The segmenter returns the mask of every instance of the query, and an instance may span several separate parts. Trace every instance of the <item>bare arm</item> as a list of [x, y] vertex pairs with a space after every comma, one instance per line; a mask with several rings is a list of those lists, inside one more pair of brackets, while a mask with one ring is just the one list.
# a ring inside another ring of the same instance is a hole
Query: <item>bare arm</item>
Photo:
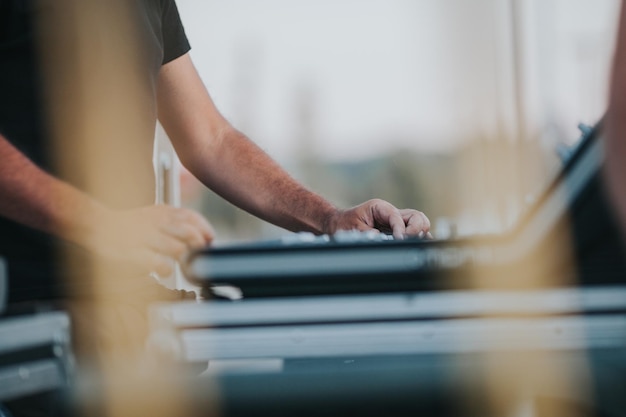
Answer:
[[99, 217], [104, 208], [95, 201], [66, 184], [47, 174], [36, 166], [7, 141], [4, 137], [0, 136], [0, 155], [2, 159], [0, 166], [0, 214], [22, 224], [74, 241], [81, 241], [80, 237], [90, 233], [92, 227], [91, 216]]
[[340, 229], [390, 229], [398, 236], [428, 232], [429, 222], [423, 213], [413, 210], [399, 210], [383, 200], [372, 200], [349, 210], [340, 210], [318, 195], [308, 190], [292, 178], [264, 152], [243, 134], [232, 127], [217, 110], [196, 71], [190, 58], [187, 54], [163, 66], [160, 72], [157, 97], [159, 119], [170, 136], [183, 164], [204, 184], [234, 204], [265, 220], [293, 231], [310, 231], [316, 233], [332, 233]]
[[55, 235], [83, 246], [102, 256], [115, 261], [126, 263], [139, 273], [157, 272], [166, 276], [172, 271], [168, 258], [182, 256], [191, 247], [203, 246], [212, 239], [212, 230], [206, 221], [197, 214], [186, 210], [163, 206], [155, 206], [126, 211], [110, 210], [84, 193], [42, 171], [7, 141], [4, 137], [0, 136], [0, 216], [6, 217], [30, 227]]
[[259, 217], [290, 230], [305, 230], [320, 233], [327, 231], [331, 226], [324, 223], [336, 212], [336, 208], [317, 195], [308, 191], [293, 179], [264, 152], [243, 134], [233, 128], [216, 109], [188, 56], [185, 55], [161, 68], [158, 89], [158, 104], [159, 118], [171, 138], [183, 164], [204, 184], [234, 204]]
[[626, 172], [626, 1], [623, 1], [621, 11], [616, 50], [610, 88], [610, 95], [609, 110], [605, 119], [606, 141], [606, 165], [605, 170], [609, 191], [617, 208], [617, 212], [624, 230], [626, 233], [626, 190], [625, 186]]

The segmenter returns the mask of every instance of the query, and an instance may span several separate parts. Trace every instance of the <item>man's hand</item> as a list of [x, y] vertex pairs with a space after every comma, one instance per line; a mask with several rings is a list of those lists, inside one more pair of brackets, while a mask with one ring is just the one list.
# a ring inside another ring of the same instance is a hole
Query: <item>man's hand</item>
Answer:
[[181, 260], [183, 256], [191, 250], [203, 247], [209, 244], [214, 238], [214, 231], [206, 219], [194, 211], [163, 205], [156, 205], [132, 210], [118, 211], [107, 210], [85, 240], [85, 246], [107, 261], [130, 268], [139, 275], [155, 272], [161, 276], [171, 275], [174, 260]]
[[362, 231], [373, 230], [378, 230], [383, 232], [392, 233], [396, 239], [402, 239], [407, 236], [431, 237], [429, 232], [430, 228], [430, 222], [424, 213], [411, 209], [398, 209], [391, 204], [383, 200], [377, 199], [373, 199], [347, 210], [339, 211], [335, 217], [331, 220], [330, 228], [333, 233], [339, 230], [358, 230]]
[[125, 211], [113, 211], [72, 186], [57, 179], [37, 167], [0, 134], [0, 153], [2, 160], [0, 167], [0, 215], [25, 225], [60, 237], [84, 247], [108, 262], [124, 266], [139, 274], [157, 273], [165, 277], [172, 272], [173, 260], [177, 260], [190, 250], [210, 244], [214, 236], [213, 228], [201, 215], [189, 210], [167, 206], [151, 206]]

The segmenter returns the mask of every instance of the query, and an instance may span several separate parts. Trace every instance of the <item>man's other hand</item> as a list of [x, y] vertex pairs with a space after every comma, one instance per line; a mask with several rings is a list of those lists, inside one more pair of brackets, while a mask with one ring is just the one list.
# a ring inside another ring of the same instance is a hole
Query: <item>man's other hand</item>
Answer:
[[211, 243], [214, 237], [213, 229], [207, 220], [199, 214], [191, 210], [163, 205], [158, 205], [123, 211], [107, 211], [90, 234], [86, 246], [106, 261], [127, 267], [140, 274], [156, 273], [160, 276], [169, 276], [173, 271], [173, 261], [179, 261], [191, 250], [203, 247]]

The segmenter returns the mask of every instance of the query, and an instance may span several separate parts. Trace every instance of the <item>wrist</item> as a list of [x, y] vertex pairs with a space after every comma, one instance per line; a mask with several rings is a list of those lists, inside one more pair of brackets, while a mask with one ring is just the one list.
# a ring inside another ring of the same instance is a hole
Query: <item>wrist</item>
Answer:
[[330, 235], [335, 234], [338, 228], [339, 220], [344, 210], [337, 209], [339, 208], [332, 207], [325, 215], [322, 222], [322, 229], [321, 227], [322, 234], [326, 234]]
[[100, 246], [99, 239], [100, 231], [107, 228], [113, 213], [112, 210], [89, 198], [82, 206], [75, 209], [72, 218], [67, 221], [62, 232], [65, 238], [89, 250], [95, 251]]

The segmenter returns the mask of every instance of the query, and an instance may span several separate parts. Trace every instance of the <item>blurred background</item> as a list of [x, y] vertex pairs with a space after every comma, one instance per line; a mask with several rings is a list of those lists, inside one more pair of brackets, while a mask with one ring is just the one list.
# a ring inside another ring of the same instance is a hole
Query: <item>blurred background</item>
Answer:
[[[604, 114], [619, 2], [613, 0], [178, 0], [179, 9], [192, 47], [191, 56], [218, 108], [238, 129], [244, 132], [304, 184], [339, 206], [348, 207], [374, 197], [387, 199], [401, 208], [412, 207], [424, 211], [431, 220], [436, 238], [507, 231], [550, 182], [579, 136], [578, 123], [595, 124]], [[190, 175], [181, 169], [182, 204], [205, 213], [217, 230], [218, 242], [241, 241], [274, 237], [286, 233], [241, 211], [201, 187]]]

